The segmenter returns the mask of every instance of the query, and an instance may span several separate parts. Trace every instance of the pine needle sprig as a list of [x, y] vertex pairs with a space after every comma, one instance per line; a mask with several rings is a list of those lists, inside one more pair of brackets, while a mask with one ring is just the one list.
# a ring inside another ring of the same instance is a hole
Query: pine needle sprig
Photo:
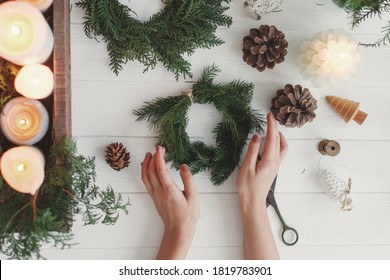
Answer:
[[111, 60], [110, 65], [113, 72], [118, 75], [128, 61], [137, 60], [145, 66], [144, 72], [155, 68], [158, 62], [162, 63], [165, 68], [174, 74], [177, 80], [180, 76], [191, 77], [191, 64], [185, 59], [183, 55], [192, 55], [198, 47], [207, 49], [223, 44], [222, 40], [215, 35], [217, 27], [229, 27], [232, 23], [232, 18], [225, 14], [229, 6], [223, 5], [231, 0], [178, 0], [162, 1], [167, 5], [163, 10], [155, 14], [147, 21], [143, 23], [135, 18], [136, 14], [132, 9], [116, 0], [80, 0], [75, 5], [85, 11], [84, 22], [84, 31], [89, 38], [102, 39], [107, 45], [107, 49]]
[[[218, 66], [212, 65], [204, 70], [190, 91], [185, 92], [180, 96], [157, 98], [132, 112], [137, 116], [137, 121], [146, 120], [157, 135], [157, 144], [166, 147], [166, 160], [171, 163], [174, 168], [179, 169], [182, 164], [188, 164], [194, 174], [203, 171], [210, 171], [212, 183], [216, 186], [223, 184], [238, 165], [242, 151], [247, 142], [249, 133], [263, 130], [264, 122], [264, 116], [251, 108], [254, 86], [250, 83], [238, 80], [227, 83], [213, 83], [219, 71]], [[221, 113], [222, 121], [212, 130], [215, 136], [216, 146], [209, 146], [200, 141], [192, 143], [186, 131], [188, 120], [188, 110], [192, 103], [201, 104], [212, 104]]]
[[[343, 8], [350, 15], [351, 19], [351, 24], [352, 28], [355, 28], [362, 24], [365, 21], [377, 17], [381, 19], [383, 14], [390, 12], [390, 0], [333, 0], [337, 5]], [[390, 21], [386, 26], [382, 27], [382, 37], [373, 43], [360, 43], [360, 45], [367, 47], [379, 47], [383, 45], [387, 46], [388, 43], [390, 43]]]

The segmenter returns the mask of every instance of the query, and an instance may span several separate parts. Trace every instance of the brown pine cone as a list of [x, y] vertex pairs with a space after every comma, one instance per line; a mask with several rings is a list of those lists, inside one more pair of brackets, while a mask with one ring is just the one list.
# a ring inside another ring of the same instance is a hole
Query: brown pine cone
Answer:
[[129, 166], [130, 160], [130, 154], [127, 150], [127, 148], [121, 143], [112, 143], [108, 145], [107, 145], [105, 149], [105, 157], [107, 164], [109, 164], [114, 170], [119, 171], [124, 168]]
[[280, 89], [276, 92], [276, 96], [272, 100], [272, 104], [271, 111], [277, 120], [283, 125], [287, 127], [302, 127], [305, 123], [310, 122], [316, 117], [315, 111], [317, 108], [317, 101], [312, 95], [310, 91], [306, 88], [302, 89], [301, 85], [295, 85], [294, 88], [291, 84], [287, 84], [284, 89]]
[[242, 49], [244, 53], [243, 59], [249, 65], [261, 72], [267, 68], [272, 69], [276, 66], [275, 65], [283, 62], [287, 53], [288, 42], [285, 40], [285, 36], [283, 32], [279, 31], [275, 26], [262, 25], [257, 29], [250, 29], [250, 35], [243, 38], [243, 47]]

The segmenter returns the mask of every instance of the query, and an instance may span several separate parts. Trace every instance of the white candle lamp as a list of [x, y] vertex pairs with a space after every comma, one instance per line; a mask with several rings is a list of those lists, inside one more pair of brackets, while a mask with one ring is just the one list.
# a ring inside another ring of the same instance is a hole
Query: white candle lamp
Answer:
[[44, 12], [52, 5], [53, 1], [54, 0], [15, 0], [18, 1], [27, 2], [31, 4], [41, 11], [42, 12]]
[[21, 68], [17, 75], [15, 79], [14, 85], [17, 92], [28, 98], [37, 99], [42, 99], [47, 97], [53, 92], [54, 86], [54, 75], [50, 68], [44, 65], [40, 64], [31, 64], [25, 66]]
[[23, 97], [18, 97], [10, 100], [4, 107], [0, 117], [0, 124], [3, 135], [11, 142], [17, 145], [33, 145], [42, 139], [47, 132], [49, 127], [49, 116], [47, 111], [43, 104], [36, 100]]
[[311, 81], [314, 86], [319, 87], [328, 84], [332, 86], [349, 79], [358, 72], [358, 67], [360, 60], [360, 54], [358, 50], [358, 44], [353, 37], [341, 29], [335, 30], [331, 29], [327, 31], [318, 33], [309, 40], [304, 42], [300, 48], [300, 54], [297, 60], [299, 67], [304, 78]]
[[53, 48], [54, 40], [52, 31], [41, 12], [36, 8], [30, 4], [24, 2], [14, 1], [8, 1], [0, 4], [0, 57], [13, 63], [19, 65], [24, 65], [36, 63], [44, 63], [51, 55]]
[[29, 146], [20, 146], [8, 150], [2, 155], [0, 163], [0, 168], [2, 176], [9, 186], [19, 192], [34, 195], [41, 186], [44, 180], [45, 174], [44, 170], [45, 166], [45, 160], [43, 154], [38, 148]]

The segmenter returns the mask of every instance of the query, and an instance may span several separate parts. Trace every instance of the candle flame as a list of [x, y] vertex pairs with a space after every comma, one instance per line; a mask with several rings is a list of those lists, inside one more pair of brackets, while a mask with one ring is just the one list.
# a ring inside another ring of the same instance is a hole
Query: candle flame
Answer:
[[25, 119], [20, 119], [19, 122], [19, 124], [23, 126], [27, 124], [27, 120]]
[[19, 36], [21, 33], [21, 29], [17, 26], [12, 26], [10, 30], [13, 35], [15, 36]]
[[26, 165], [23, 163], [21, 163], [17, 165], [17, 169], [19, 172], [23, 172], [26, 168]]

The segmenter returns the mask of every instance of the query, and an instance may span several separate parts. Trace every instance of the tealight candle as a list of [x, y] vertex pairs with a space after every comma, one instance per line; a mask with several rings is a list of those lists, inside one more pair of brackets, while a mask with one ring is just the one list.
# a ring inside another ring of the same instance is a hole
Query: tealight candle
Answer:
[[0, 125], [4, 136], [13, 143], [19, 145], [33, 145], [42, 139], [48, 130], [49, 126], [49, 116], [47, 111], [43, 104], [36, 100], [23, 97], [12, 98], [4, 107], [0, 117]]
[[312, 39], [303, 43], [300, 48], [301, 53], [298, 57], [298, 63], [301, 69], [301, 72], [304, 78], [310, 80], [314, 86], [320, 87], [326, 84], [335, 85], [342, 81], [347, 80], [353, 75], [357, 73], [360, 60], [360, 55], [358, 51], [358, 44], [351, 36], [342, 30], [335, 30], [331, 29], [327, 31], [315, 34]]
[[2, 176], [9, 186], [19, 192], [34, 195], [41, 186], [44, 180], [45, 159], [42, 153], [38, 148], [29, 146], [18, 146], [7, 151], [2, 155], [0, 163], [0, 168]]
[[33, 5], [42, 12], [44, 12], [52, 5], [53, 1], [54, 0], [17, 0], [15, 1], [20, 1], [27, 2]]
[[49, 58], [52, 52], [54, 40], [52, 30], [39, 10], [30, 4], [24, 2], [14, 1], [8, 1], [0, 4], [0, 57], [13, 63], [19, 65], [24, 65], [36, 63], [43, 63]]
[[41, 99], [45, 98], [50, 95], [53, 91], [54, 87], [54, 77], [53, 73], [50, 68], [44, 65], [40, 64], [31, 64], [25, 66], [21, 68], [16, 77], [14, 83], [16, 91], [26, 97], [34, 99]]

